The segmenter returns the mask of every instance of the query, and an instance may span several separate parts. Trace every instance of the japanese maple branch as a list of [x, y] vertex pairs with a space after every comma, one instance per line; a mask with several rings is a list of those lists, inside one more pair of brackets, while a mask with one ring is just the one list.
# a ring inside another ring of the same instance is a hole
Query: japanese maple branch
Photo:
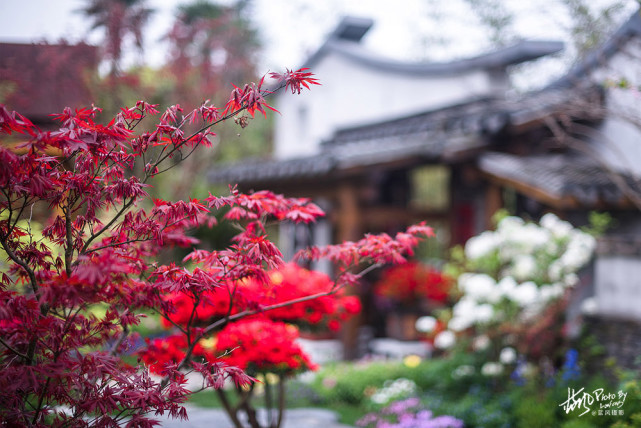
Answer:
[[7, 237], [0, 236], [0, 243], [10, 259], [24, 269], [28, 276], [30, 281], [33, 293], [37, 296], [39, 288], [37, 282], [34, 272], [25, 261], [21, 260], [13, 251], [8, 244]]
[[[187, 158], [195, 151], [199, 144], [205, 137], [200, 134], [208, 130], [212, 127], [231, 118], [236, 116], [250, 107], [250, 105], [245, 103], [242, 107], [202, 127], [190, 135], [189, 137], [185, 138], [163, 157], [153, 165], [158, 166], [163, 161], [172, 155], [181, 148], [190, 140], [200, 135], [200, 140], [185, 157], [181, 157], [181, 162]], [[268, 97], [285, 87], [286, 87], [286, 82], [282, 82], [273, 90], [265, 90], [260, 93], [263, 98]], [[177, 165], [172, 165], [157, 173], [157, 174], [165, 172], [175, 167]], [[184, 120], [183, 122], [178, 128], [182, 127], [184, 124]]]
[[[171, 169], [173, 166], [165, 169], [156, 173], [153, 172], [160, 164], [170, 157], [181, 148], [189, 141], [214, 126], [231, 118], [248, 109], [250, 107], [247, 103], [240, 108], [202, 127], [187, 138], [184, 138], [163, 156], [166, 146], [165, 146], [152, 166], [145, 173], [145, 177], [140, 181], [145, 184], [150, 178]], [[124, 204], [122, 208], [118, 211], [110, 221], [98, 231], [92, 234], [87, 240], [79, 253], [85, 254], [90, 244], [112, 226], [126, 210], [130, 208], [136, 199], [132, 197], [129, 202]], [[261, 92], [261, 96], [266, 97], [275, 93], [286, 86], [286, 82], [281, 82], [279, 86], [273, 90], [266, 90]], [[184, 121], [180, 124], [180, 128], [184, 125]]]
[[66, 241], [65, 256], [65, 268], [67, 276], [71, 276], [72, 270], [73, 246], [72, 225], [70, 209], [71, 209], [71, 202], [63, 211], [65, 218], [65, 237]]
[[109, 352], [111, 356], [115, 355], [122, 344], [129, 334], [129, 330], [125, 324], [122, 328], [124, 328], [123, 329], [118, 338], [114, 343]]
[[0, 344], [1, 344], [7, 349], [14, 354], [22, 358], [26, 361], [28, 360], [28, 356], [25, 354], [20, 352], [15, 349], [9, 344], [6, 342], [0, 336]]
[[124, 203], [122, 208], [115, 214], [111, 220], [98, 231], [92, 234], [87, 240], [79, 253], [85, 255], [90, 244], [107, 230], [111, 228], [123, 213], [132, 206], [136, 198], [132, 197], [128, 202]]
[[[224, 117], [219, 119], [211, 124], [205, 126], [195, 132], [189, 137], [185, 140], [187, 141], [201, 133], [207, 130], [211, 127], [223, 121], [235, 116], [249, 107], [249, 105], [244, 105], [243, 107], [235, 111]], [[286, 86], [286, 81], [282, 81], [274, 90], [266, 90], [261, 92], [261, 97], [267, 97], [277, 92]]]

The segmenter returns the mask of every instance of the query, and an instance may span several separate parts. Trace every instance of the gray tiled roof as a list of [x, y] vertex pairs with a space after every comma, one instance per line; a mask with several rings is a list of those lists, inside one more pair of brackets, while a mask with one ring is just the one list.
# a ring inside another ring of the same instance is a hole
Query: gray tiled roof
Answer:
[[371, 124], [338, 130], [329, 141], [323, 142], [320, 154], [307, 157], [283, 160], [249, 160], [237, 164], [217, 166], [208, 176], [211, 182], [253, 183], [258, 182], [263, 183], [301, 178], [321, 177], [335, 171], [408, 159], [438, 162], [464, 151], [482, 148], [488, 143], [484, 135], [492, 135], [511, 125], [517, 126], [544, 116], [573, 100], [599, 94], [593, 86], [582, 90], [559, 89], [531, 94], [519, 100], [510, 102], [484, 98], [404, 117]]
[[331, 140], [324, 143], [323, 150], [335, 157], [338, 168], [343, 168], [389, 162], [412, 157], [433, 161], [441, 159], [450, 153], [474, 148], [485, 145], [485, 141], [479, 137], [486, 133], [494, 133], [507, 124], [507, 118], [500, 102], [490, 99], [476, 99], [466, 103], [426, 112], [410, 116], [362, 126], [343, 129], [336, 132]]
[[208, 181], [215, 183], [231, 183], [235, 184], [265, 182], [269, 182], [305, 178], [312, 178], [325, 175], [335, 168], [335, 162], [333, 158], [325, 153], [314, 156], [284, 160], [248, 160], [240, 163], [224, 165], [217, 165], [208, 172]]
[[[555, 154], [535, 155], [522, 157], [503, 153], [486, 153], [481, 156], [479, 163], [480, 169], [491, 176], [516, 182], [530, 186], [544, 192], [551, 197], [557, 199], [573, 198], [583, 205], [593, 205], [598, 202], [615, 203], [623, 201], [625, 197], [622, 190], [614, 183], [612, 173], [594, 161], [583, 155]], [[635, 180], [628, 175], [618, 175], [629, 187], [637, 191], [641, 191], [641, 182]]]
[[486, 142], [478, 137], [485, 132], [494, 132], [505, 125], [507, 119], [504, 112], [498, 108], [502, 105], [493, 100], [481, 99], [462, 104], [411, 116], [337, 131], [332, 139], [322, 145], [320, 154], [307, 157], [282, 160], [251, 160], [235, 164], [218, 166], [207, 175], [211, 182], [251, 183], [259, 182], [263, 183], [301, 178], [310, 178], [323, 176], [332, 172], [356, 167], [387, 163], [405, 159], [420, 159], [432, 161], [438, 160], [449, 154], [482, 146]]

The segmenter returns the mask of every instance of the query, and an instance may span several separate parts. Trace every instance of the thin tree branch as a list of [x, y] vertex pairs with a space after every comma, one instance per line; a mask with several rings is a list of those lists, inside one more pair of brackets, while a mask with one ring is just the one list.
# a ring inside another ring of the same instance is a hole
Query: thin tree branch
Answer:
[[0, 342], [3, 346], [14, 354], [22, 358], [26, 361], [28, 361], [28, 356], [25, 354], [18, 351], [6, 342], [0, 337]]

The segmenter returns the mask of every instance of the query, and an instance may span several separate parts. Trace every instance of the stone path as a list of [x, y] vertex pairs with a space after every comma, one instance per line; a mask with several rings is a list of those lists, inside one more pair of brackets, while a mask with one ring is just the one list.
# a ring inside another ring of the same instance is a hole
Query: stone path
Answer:
[[[161, 421], [161, 427], [166, 428], [233, 428], [232, 424], [222, 409], [209, 409], [190, 406], [186, 406], [189, 417], [189, 421], [182, 421], [169, 418], [155, 417]], [[287, 410], [284, 417], [284, 422], [281, 428], [352, 428], [348, 426], [338, 423], [338, 416], [335, 412], [323, 409], [307, 408]], [[259, 419], [267, 415], [259, 411]]]

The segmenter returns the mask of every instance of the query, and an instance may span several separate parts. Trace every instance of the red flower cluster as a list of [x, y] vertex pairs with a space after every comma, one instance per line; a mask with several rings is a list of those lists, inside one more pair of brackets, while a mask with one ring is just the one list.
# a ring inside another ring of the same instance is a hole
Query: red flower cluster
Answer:
[[296, 342], [298, 335], [298, 329], [294, 326], [282, 322], [253, 318], [229, 324], [217, 334], [213, 351], [217, 356], [225, 353], [221, 360], [228, 364], [242, 369], [251, 375], [269, 372], [284, 376], [307, 370], [314, 370], [318, 368], [302, 350]]
[[[284, 321], [295, 324], [301, 328], [315, 331], [327, 329], [334, 331], [338, 331], [341, 322], [360, 312], [361, 308], [360, 300], [355, 296], [346, 296], [341, 289], [334, 294], [319, 297], [268, 311], [264, 314], [272, 320]], [[277, 304], [314, 295], [331, 291], [334, 284], [328, 275], [318, 272], [305, 269], [293, 263], [289, 263], [269, 273], [269, 283], [251, 281], [247, 286], [257, 296], [262, 296], [261, 301], [264, 306]]]
[[417, 262], [410, 262], [408, 263], [394, 266], [384, 271], [380, 280], [376, 283], [375, 288], [377, 294], [398, 303], [404, 304], [414, 302], [421, 299], [426, 299], [440, 303], [446, 300], [453, 283], [453, 279], [432, 267], [421, 264]]
[[[227, 283], [211, 290], [201, 293], [198, 297], [198, 305], [195, 305], [195, 296], [185, 292], [171, 294], [168, 299], [173, 305], [176, 311], [170, 316], [171, 322], [163, 319], [163, 326], [170, 327], [172, 322], [181, 326], [186, 326], [190, 320], [205, 323], [252, 308], [263, 308], [314, 295], [330, 292], [334, 284], [328, 275], [305, 269], [291, 262], [269, 272], [267, 282], [256, 279], [238, 281], [234, 283]], [[271, 320], [292, 323], [304, 329], [314, 331], [325, 330], [338, 331], [341, 322], [360, 312], [361, 306], [359, 299], [355, 296], [346, 296], [341, 288], [335, 294], [318, 296], [298, 303], [266, 311], [264, 315]], [[233, 305], [229, 304], [233, 299]]]
[[[267, 372], [285, 376], [308, 370], [315, 370], [317, 367], [302, 350], [296, 342], [298, 330], [295, 326], [255, 317], [228, 324], [215, 337], [201, 341], [193, 348], [193, 356], [200, 357], [210, 364], [225, 363], [243, 370], [252, 376]], [[163, 374], [168, 367], [176, 364], [185, 357], [188, 344], [185, 335], [181, 334], [148, 341], [147, 349], [140, 356], [154, 374]]]
[[[172, 323], [185, 327], [192, 322], [204, 323], [208, 321], [223, 317], [228, 314], [234, 314], [238, 312], [237, 309], [238, 301], [234, 301], [234, 307], [230, 306], [232, 290], [226, 285], [222, 285], [214, 289], [203, 292], [199, 295], [195, 297], [192, 293], [180, 292], [167, 295], [165, 299], [173, 305], [174, 311], [168, 315], [169, 319], [161, 318], [162, 325], [166, 328], [170, 328]], [[196, 297], [199, 303], [195, 305]]]
[[188, 344], [185, 335], [179, 334], [155, 339], [152, 341], [146, 338], [147, 346], [144, 352], [140, 353], [142, 361], [146, 363], [152, 373], [159, 374], [163, 374], [165, 370], [169, 365], [176, 364], [184, 358], [186, 354], [185, 350]]

